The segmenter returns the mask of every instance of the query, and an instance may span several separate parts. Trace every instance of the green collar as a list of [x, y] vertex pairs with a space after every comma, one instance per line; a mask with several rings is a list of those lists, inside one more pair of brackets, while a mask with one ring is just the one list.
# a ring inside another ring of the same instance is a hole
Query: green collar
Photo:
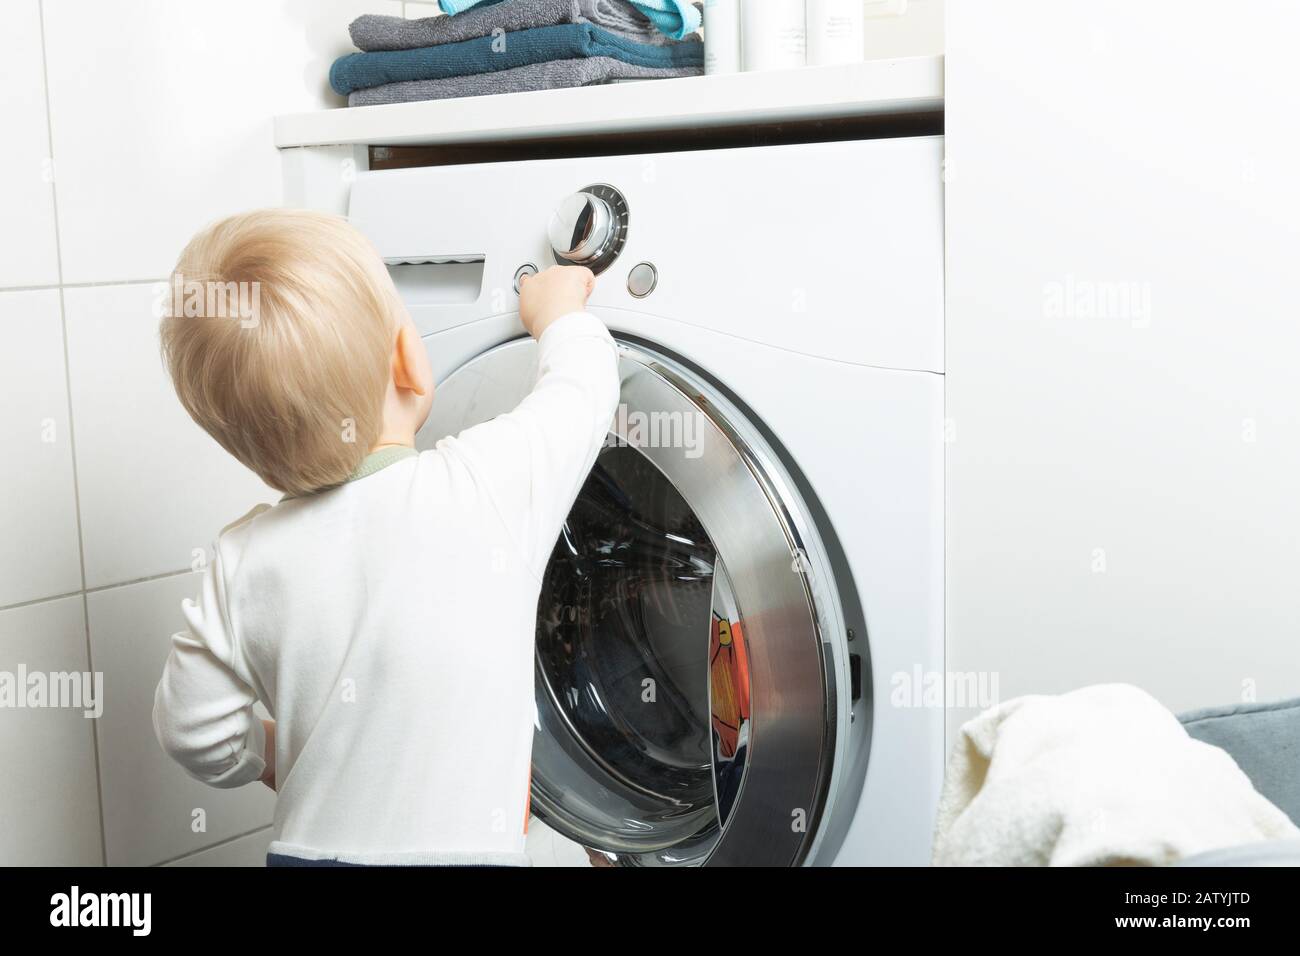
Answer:
[[348, 482], [355, 481], [373, 474], [394, 463], [419, 455], [416, 450], [408, 446], [391, 445], [379, 449], [367, 455], [348, 478]]
[[[419, 455], [415, 449], [408, 446], [386, 446], [367, 455], [348, 478], [343, 483], [349, 483], [373, 474], [399, 461]], [[308, 495], [297, 495], [285, 494], [280, 498], [281, 503]]]

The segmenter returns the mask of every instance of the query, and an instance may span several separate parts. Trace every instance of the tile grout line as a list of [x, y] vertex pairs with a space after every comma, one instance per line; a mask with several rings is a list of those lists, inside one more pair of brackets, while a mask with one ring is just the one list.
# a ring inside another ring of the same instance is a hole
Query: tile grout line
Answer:
[[225, 839], [192, 851], [151, 864], [150, 867], [162, 867], [197, 855], [204, 852], [223, 847], [250, 836], [273, 829], [274, 823], [268, 823], [247, 831], [239, 833]]
[[0, 606], [0, 613], [34, 606], [78, 596], [84, 593], [84, 588], [72, 591], [65, 592]]
[[[60, 225], [58, 211], [57, 185], [58, 171], [54, 161], [53, 130], [49, 77], [47, 36], [44, 15], [45, 0], [38, 1], [42, 63], [42, 77], [47, 126], [47, 149], [51, 172], [50, 191], [55, 238], [60, 318], [65, 374], [65, 400], [67, 404], [67, 430], [71, 459], [81, 584], [81, 593], [87, 667], [93, 674], [94, 670], [86, 580], [84, 537], [82, 526], [74, 424], [68, 328], [64, 288]], [[94, 752], [97, 805], [100, 828], [101, 865], [108, 867], [108, 860], [99, 736], [97, 723], [92, 723], [92, 740]]]
[[[165, 277], [160, 278], [150, 278], [115, 280], [90, 281], [80, 282], [22, 286], [0, 286], [0, 293], [55, 290], [53, 289], [75, 289], [112, 287], [130, 285], [161, 284], [169, 280]], [[59, 256], [57, 234], [58, 228], [56, 220], [56, 256]]]
[[89, 595], [116, 589], [194, 573], [194, 568], [183, 568], [164, 571], [151, 575], [89, 587], [73, 591], [58, 593], [11, 604], [0, 606], [0, 612], [23, 608], [77, 596], [83, 593]]
[[170, 570], [129, 580], [86, 588], [84, 593], [94, 594], [123, 587], [136, 585], [194, 573], [194, 568], [189, 567], [181, 569]]

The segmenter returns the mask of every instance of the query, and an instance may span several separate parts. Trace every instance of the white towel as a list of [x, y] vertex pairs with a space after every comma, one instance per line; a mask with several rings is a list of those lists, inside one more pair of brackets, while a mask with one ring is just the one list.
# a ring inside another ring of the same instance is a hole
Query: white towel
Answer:
[[934, 865], [1164, 865], [1197, 853], [1251, 842], [1300, 836], [1300, 831], [1281, 811], [1258, 793], [1226, 751], [1190, 738], [1175, 717], [1148, 694], [1135, 687], [1117, 684], [1089, 687], [1059, 696], [1026, 696], [993, 707], [963, 726], [949, 762], [938, 811], [933, 856]]

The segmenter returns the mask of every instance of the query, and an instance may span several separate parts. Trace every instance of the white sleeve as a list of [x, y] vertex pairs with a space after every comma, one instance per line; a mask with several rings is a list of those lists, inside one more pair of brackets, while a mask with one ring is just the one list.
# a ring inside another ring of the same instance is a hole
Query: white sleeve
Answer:
[[467, 463], [477, 484], [485, 488], [530, 565], [531, 572], [540, 578], [565, 520], [605, 440], [617, 406], [620, 390], [617, 350], [607, 328], [589, 313], [573, 313], [556, 320], [539, 338], [538, 378], [532, 390], [513, 411], [466, 430], [444, 446]]
[[181, 603], [189, 628], [173, 635], [171, 652], [155, 695], [153, 718], [155, 733], [164, 750], [193, 777], [214, 787], [232, 788], [260, 779], [264, 769], [265, 730], [253, 708], [258, 696], [235, 669], [236, 648], [224, 611], [224, 591], [218, 554], [205, 573], [199, 603], [187, 599]]

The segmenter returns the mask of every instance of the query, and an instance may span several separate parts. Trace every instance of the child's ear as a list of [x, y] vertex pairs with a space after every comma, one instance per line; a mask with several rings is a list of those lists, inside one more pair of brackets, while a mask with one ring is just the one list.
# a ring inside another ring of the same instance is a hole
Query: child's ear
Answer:
[[399, 329], [393, 352], [392, 371], [394, 384], [397, 388], [407, 390], [419, 396], [425, 396], [432, 388], [432, 377], [422, 341], [416, 329], [408, 324], [403, 324]]

